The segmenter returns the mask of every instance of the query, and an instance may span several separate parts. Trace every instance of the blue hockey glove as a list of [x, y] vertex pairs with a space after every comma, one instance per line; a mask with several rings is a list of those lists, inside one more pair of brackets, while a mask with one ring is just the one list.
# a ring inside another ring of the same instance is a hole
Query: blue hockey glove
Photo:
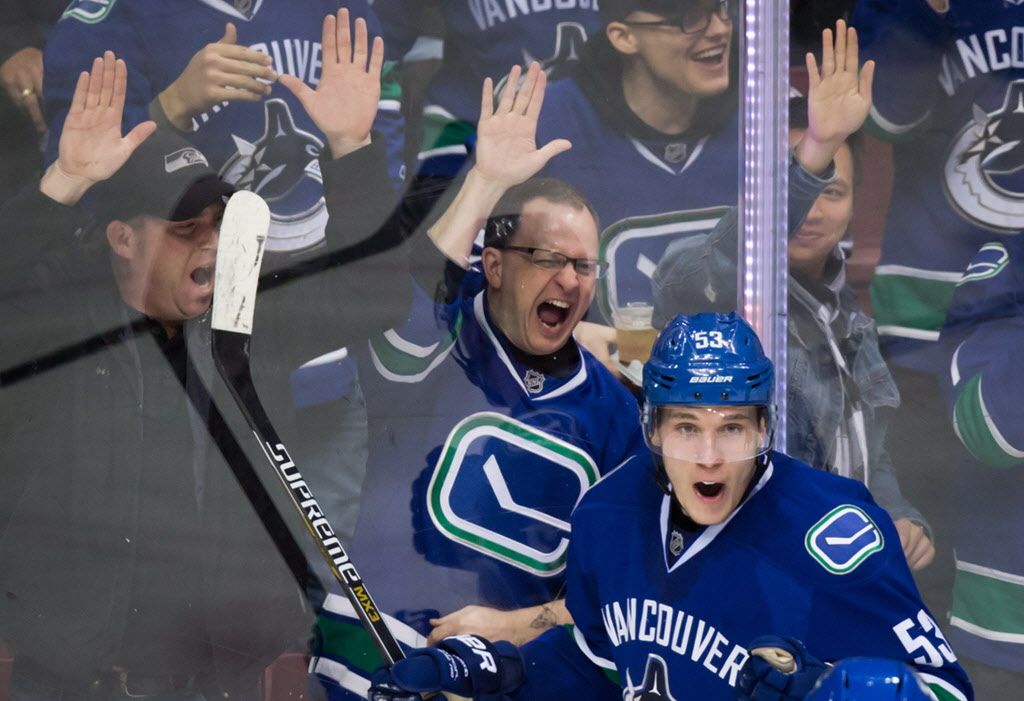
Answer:
[[794, 638], [775, 636], [762, 636], [755, 639], [748, 647], [750, 656], [740, 671], [738, 687], [740, 693], [738, 698], [744, 701], [802, 701], [826, 669], [826, 665], [810, 654], [802, 643]]
[[395, 663], [391, 668], [381, 668], [374, 673], [369, 694], [370, 701], [393, 701], [410, 697], [408, 692], [427, 693], [443, 691], [483, 701], [497, 701], [518, 688], [523, 678], [523, 664], [517, 648], [510, 643], [503, 641], [492, 643], [478, 636], [462, 635], [445, 638], [437, 647], [422, 648], [411, 652], [408, 657]]

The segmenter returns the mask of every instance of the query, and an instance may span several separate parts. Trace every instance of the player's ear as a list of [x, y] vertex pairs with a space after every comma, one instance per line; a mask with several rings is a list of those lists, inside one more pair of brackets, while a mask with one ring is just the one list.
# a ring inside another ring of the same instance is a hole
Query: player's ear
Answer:
[[629, 26], [621, 22], [610, 22], [605, 28], [605, 32], [610, 44], [617, 52], [627, 55], [632, 55], [638, 52], [636, 35]]
[[502, 255], [499, 249], [491, 247], [485, 247], [481, 254], [481, 264], [489, 287], [500, 290], [501, 286], [503, 268], [502, 263]]
[[131, 260], [135, 253], [137, 246], [137, 236], [133, 227], [126, 222], [119, 220], [112, 220], [107, 224], [106, 231], [106, 237], [109, 245], [113, 253], [117, 256], [126, 260]]

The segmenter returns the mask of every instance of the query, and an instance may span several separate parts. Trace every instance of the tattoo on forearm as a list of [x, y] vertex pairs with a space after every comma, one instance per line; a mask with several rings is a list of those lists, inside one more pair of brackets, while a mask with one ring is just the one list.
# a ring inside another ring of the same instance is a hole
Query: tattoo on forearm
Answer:
[[558, 625], [555, 613], [547, 604], [542, 605], [539, 614], [530, 622], [530, 628], [535, 629], [545, 629], [552, 628]]

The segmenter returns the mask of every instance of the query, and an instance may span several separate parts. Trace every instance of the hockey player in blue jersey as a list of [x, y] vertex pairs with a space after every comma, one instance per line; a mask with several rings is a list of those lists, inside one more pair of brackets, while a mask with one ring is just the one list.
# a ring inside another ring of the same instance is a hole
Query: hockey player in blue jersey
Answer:
[[891, 521], [860, 483], [813, 469], [772, 449], [774, 370], [751, 327], [733, 313], [678, 316], [661, 332], [644, 371], [643, 425], [650, 452], [622, 466], [591, 489], [573, 514], [566, 601], [576, 627], [555, 629], [519, 649], [466, 635], [444, 640], [439, 647], [421, 650], [377, 675], [378, 699], [409, 692], [443, 691], [483, 699], [716, 699], [802, 700], [829, 663], [855, 656], [885, 657], [911, 664], [938, 699], [973, 699], [971, 685], [936, 623], [919, 598]]

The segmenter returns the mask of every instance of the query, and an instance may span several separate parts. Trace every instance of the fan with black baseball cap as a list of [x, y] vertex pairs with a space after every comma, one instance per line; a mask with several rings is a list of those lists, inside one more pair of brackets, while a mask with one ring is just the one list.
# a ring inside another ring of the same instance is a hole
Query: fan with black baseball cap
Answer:
[[235, 190], [211, 170], [204, 155], [182, 137], [168, 130], [159, 129], [142, 143], [114, 175], [96, 185], [91, 204], [111, 250], [113, 271], [124, 303], [168, 327], [206, 312], [212, 299], [218, 229], [226, 198]]
[[[111, 52], [92, 67], [95, 78], [86, 80], [80, 103], [72, 107], [71, 127], [63, 132], [58, 160], [48, 169], [39, 185], [39, 194], [45, 196], [44, 209], [56, 209], [51, 219], [54, 224], [73, 214], [71, 208], [82, 199], [82, 208], [91, 213], [102, 236], [109, 248], [109, 262], [122, 303], [161, 325], [170, 336], [183, 321], [204, 313], [211, 303], [219, 220], [233, 187], [219, 178], [202, 153], [179, 134], [156, 127], [151, 121], [139, 125], [122, 139], [120, 135], [121, 110], [117, 90], [101, 81], [127, 81]], [[87, 237], [90, 253], [103, 246]]]
[[[0, 434], [4, 463], [0, 505], [0, 637], [16, 652], [9, 695], [16, 699], [165, 700], [256, 699], [265, 667], [282, 653], [304, 649], [313, 619], [291, 572], [217, 447], [240, 416], [216, 412], [218, 385], [203, 374], [208, 355], [203, 314], [210, 304], [223, 196], [230, 192], [191, 144], [146, 122], [121, 135], [127, 83], [126, 65], [109, 52], [79, 76], [71, 109], [59, 138], [59, 157], [42, 179], [0, 207], [3, 253], [0, 260]], [[371, 142], [370, 131], [378, 106], [383, 48], [378, 39], [370, 52], [365, 20], [350, 23], [344, 10], [325, 19], [321, 79], [316, 91], [294, 78], [291, 86], [328, 141], [319, 161], [330, 211], [350, 213], [349, 200], [370, 205], [374, 197], [391, 199], [382, 139]], [[302, 360], [338, 347], [330, 305], [310, 304], [309, 299], [343, 299], [347, 271], [276, 289], [257, 305], [261, 344], [254, 372], [275, 390], [268, 409], [291, 410], [288, 372]], [[357, 241], [372, 232], [369, 217], [330, 217]], [[332, 435], [326, 441], [335, 455], [348, 447]], [[92, 215], [87, 235], [81, 235], [87, 203]], [[355, 52], [348, 36], [355, 24]]]

